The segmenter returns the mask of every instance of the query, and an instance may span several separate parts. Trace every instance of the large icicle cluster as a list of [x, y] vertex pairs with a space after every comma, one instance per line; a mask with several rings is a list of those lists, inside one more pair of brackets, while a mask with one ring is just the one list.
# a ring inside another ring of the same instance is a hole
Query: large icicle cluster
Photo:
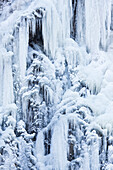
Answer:
[[112, 56], [113, 50], [113, 35], [112, 31], [113, 25], [112, 17], [113, 13], [112, 4], [112, 0], [22, 0], [13, 0], [9, 2], [3, 1], [0, 13], [0, 169], [9, 170], [17, 169], [24, 170], [97, 170], [102, 169], [109, 170], [113, 170], [113, 120], [112, 116], [113, 112], [113, 61]]
[[[76, 19], [76, 28], [73, 29], [76, 29], [76, 38], [79, 44], [83, 45], [84, 42], [86, 44], [86, 48], [88, 52], [90, 51], [95, 53], [96, 52], [100, 49], [99, 48], [106, 50], [107, 50], [109, 43], [110, 30], [111, 22], [111, 0], [105, 1], [107, 0], [94, 0], [96, 1], [91, 0], [90, 2], [87, 0], [79, 0], [81, 1], [76, 2], [78, 1], [74, 2], [77, 3], [76, 6], [76, 17], [74, 21], [73, 21], [74, 23]], [[104, 12], [101, 12], [102, 11]]]

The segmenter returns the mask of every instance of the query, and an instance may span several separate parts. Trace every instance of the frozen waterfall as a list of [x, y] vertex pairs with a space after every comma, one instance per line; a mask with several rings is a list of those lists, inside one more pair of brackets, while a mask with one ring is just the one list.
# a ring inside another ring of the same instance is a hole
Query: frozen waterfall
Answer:
[[0, 169], [15, 170], [81, 170], [113, 170], [113, 77], [113, 4], [112, 0], [22, 0], [4, 0], [0, 2], [0, 94]]

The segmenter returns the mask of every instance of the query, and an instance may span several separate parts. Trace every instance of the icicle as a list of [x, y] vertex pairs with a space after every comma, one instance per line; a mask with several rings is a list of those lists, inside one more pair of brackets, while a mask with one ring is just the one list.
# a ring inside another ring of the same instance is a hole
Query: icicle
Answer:
[[0, 107], [2, 105], [3, 93], [3, 57], [1, 52], [0, 54]]
[[[99, 6], [100, 10], [99, 8], [100, 14], [100, 37], [101, 35], [100, 39], [101, 37], [100, 41], [101, 49], [102, 47], [105, 51], [107, 49], [108, 37], [109, 39], [110, 31], [111, 17], [111, 0], [105, 1], [107, 0], [102, 1], [104, 0], [99, 0]], [[103, 12], [101, 12], [102, 4], [103, 6]]]
[[108, 148], [108, 160], [109, 158], [108, 162], [113, 164], [113, 146], [111, 144]]
[[14, 32], [14, 38], [13, 47], [14, 55], [13, 62], [19, 66], [18, 67], [20, 66], [18, 64], [20, 63], [18, 63], [19, 59], [19, 26], [16, 26]]
[[3, 68], [4, 66], [3, 73], [3, 104], [5, 107], [8, 103], [9, 104], [13, 103], [14, 98], [13, 91], [13, 85], [12, 70], [12, 59], [11, 61], [13, 53], [11, 52], [6, 52], [4, 55], [4, 63]]
[[53, 92], [51, 88], [49, 88], [49, 100], [51, 104], [54, 102], [53, 96]]
[[[87, 145], [83, 142], [82, 144], [83, 152], [83, 157], [84, 155], [82, 168], [84, 170], [88, 169], [86, 170], [90, 170], [90, 163], [89, 156], [88, 149]], [[93, 165], [93, 162], [92, 163]]]
[[22, 18], [21, 16], [21, 19], [19, 31], [19, 57], [20, 71], [20, 75], [21, 79], [23, 79], [25, 75], [26, 69], [26, 61], [28, 50], [28, 43], [29, 33], [28, 29], [29, 31], [28, 20], [27, 18], [23, 16]]
[[31, 28], [32, 36], [34, 36], [36, 32], [36, 20], [34, 16], [33, 17], [31, 20]]
[[[106, 46], [106, 30], [105, 26], [106, 14], [106, 0], [102, 1], [104, 0], [101, 0], [99, 1], [100, 5], [99, 3], [100, 11], [99, 9], [100, 13], [100, 27], [101, 25], [100, 32], [100, 37], [101, 35], [100, 39], [101, 38], [100, 40], [101, 48], [104, 48], [105, 50]], [[103, 6], [103, 12], [101, 12], [102, 4]]]
[[106, 15], [107, 29], [107, 36], [109, 39], [110, 32], [111, 18], [111, 12], [112, 0], [109, 0], [105, 2], [107, 3], [106, 7], [107, 5], [106, 10]]
[[27, 99], [23, 97], [22, 100], [22, 113], [23, 115], [22, 116], [24, 121], [27, 122], [27, 110], [28, 104]]
[[47, 105], [49, 101], [48, 100], [49, 95], [48, 88], [46, 88], [46, 99]]
[[42, 131], [40, 131], [37, 136], [36, 143], [36, 153], [38, 160], [38, 162], [43, 162], [44, 152], [44, 136]]
[[112, 3], [112, 2], [113, 1], [109, 0], [107, 1], [106, 2], [106, 21], [105, 22], [107, 27], [106, 34], [106, 42], [107, 40], [106, 45], [106, 49], [108, 49], [110, 36], [111, 30], [110, 31], [111, 24], [112, 20], [111, 22], [111, 16], [112, 18], [111, 14], [112, 8], [111, 9]]
[[85, 9], [84, 5], [85, 1], [81, 0], [79, 0], [77, 4], [76, 20], [76, 28], [77, 26], [76, 31], [76, 39], [79, 44], [82, 45], [85, 43]]
[[[52, 11], [53, 13], [52, 8], [51, 8], [49, 9], [48, 10], [46, 14], [46, 16], [43, 20], [42, 27], [43, 38], [44, 42], [44, 48], [47, 54], [47, 55], [51, 53], [51, 55], [55, 56], [54, 55], [55, 51], [54, 50], [54, 44], [56, 43], [56, 39], [53, 38], [53, 34], [52, 25], [55, 23], [52, 23], [51, 18], [53, 17], [57, 18], [54, 16], [54, 12], [52, 17]], [[53, 48], [51, 48], [52, 45]], [[58, 46], [57, 44], [56, 47]], [[54, 39], [54, 43], [53, 41]]]
[[41, 29], [41, 24], [42, 26], [41, 20], [38, 20], [39, 30]]
[[64, 170], [68, 169], [67, 162], [67, 135], [68, 131], [67, 122], [66, 118], [62, 117], [62, 119], [61, 117], [59, 121], [58, 119], [57, 125], [56, 123], [53, 129], [53, 132], [51, 146], [51, 152], [53, 159], [53, 168], [56, 170], [62, 170], [66, 169]]
[[42, 131], [40, 131], [37, 136], [36, 143], [36, 148], [35, 146], [36, 150], [36, 154], [37, 160], [38, 161], [37, 166], [39, 170], [45, 170], [46, 169], [44, 163], [44, 156], [45, 152], [44, 147], [44, 136]]
[[87, 142], [89, 146], [88, 145], [88, 150], [90, 158], [90, 170], [99, 170], [100, 169], [99, 158], [99, 140], [98, 136], [95, 131], [93, 131], [88, 135], [87, 140]]
[[99, 1], [97, 0], [93, 1], [95, 0], [86, 0], [85, 3], [85, 8], [86, 24], [86, 42], [87, 50], [92, 52], [96, 52], [94, 51], [98, 52], [99, 48], [100, 36], [100, 25], [99, 10]]

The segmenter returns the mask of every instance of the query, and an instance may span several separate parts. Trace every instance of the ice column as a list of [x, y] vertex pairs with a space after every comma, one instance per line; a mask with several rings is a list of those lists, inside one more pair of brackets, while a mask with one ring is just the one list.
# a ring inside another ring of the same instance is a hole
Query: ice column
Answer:
[[77, 4], [76, 17], [76, 22], [75, 20], [76, 24], [76, 39], [79, 44], [82, 45], [85, 43], [85, 6], [84, 8], [85, 1], [83, 0], [79, 0]]
[[1, 92], [2, 99], [2, 103], [5, 107], [8, 103], [9, 104], [13, 103], [14, 98], [13, 91], [13, 85], [12, 70], [12, 57], [13, 53], [12, 52], [8, 52], [4, 51], [4, 56], [3, 56], [1, 65], [2, 67], [0, 68], [2, 72], [0, 73], [4, 76], [2, 78], [0, 75], [0, 77], [2, 80], [2, 82], [0, 86], [3, 86], [1, 87], [2, 93]]
[[1, 52], [0, 54], [0, 105], [2, 105], [3, 93], [3, 57]]
[[17, 24], [14, 31], [14, 39], [13, 46], [14, 56], [13, 60], [14, 64], [17, 64], [19, 68], [19, 62], [18, 64], [19, 60], [19, 27]]
[[23, 79], [25, 75], [26, 69], [26, 60], [28, 52], [28, 45], [29, 35], [29, 31], [28, 18], [27, 20], [26, 16], [22, 16], [21, 18], [19, 30], [19, 57], [20, 71], [20, 75], [21, 79]]
[[40, 170], [44, 170], [45, 169], [44, 160], [44, 136], [42, 131], [40, 131], [37, 136], [36, 143], [36, 153], [38, 161], [37, 165]]
[[[107, 48], [108, 39], [110, 34], [110, 30], [111, 18], [111, 0], [99, 0], [99, 7], [100, 23], [100, 44], [102, 49], [106, 50]], [[102, 9], [103, 11], [103, 12], [101, 11]]]
[[90, 160], [90, 170], [99, 170], [100, 169], [99, 158], [99, 138], [95, 131], [93, 131], [88, 135], [88, 139], [87, 142], [89, 146], [88, 147], [89, 154]]
[[100, 20], [99, 16], [100, 18], [99, 13], [99, 0], [85, 0], [85, 8], [86, 24], [86, 43], [87, 51], [96, 52], [94, 51], [98, 52], [99, 48], [100, 34]]
[[55, 166], [53, 166], [55, 170], [64, 170], [64, 169], [66, 170], [68, 168], [67, 163], [67, 135], [68, 131], [67, 122], [66, 118], [62, 117], [62, 118], [59, 119], [61, 120], [58, 120], [54, 127], [52, 139], [51, 148], [51, 152], [53, 160], [53, 165]]
[[84, 157], [83, 158], [83, 162], [82, 166], [83, 170], [87, 170], [85, 169], [90, 170], [90, 165], [89, 158], [89, 154], [87, 145], [83, 142], [82, 145], [84, 153], [83, 152]]

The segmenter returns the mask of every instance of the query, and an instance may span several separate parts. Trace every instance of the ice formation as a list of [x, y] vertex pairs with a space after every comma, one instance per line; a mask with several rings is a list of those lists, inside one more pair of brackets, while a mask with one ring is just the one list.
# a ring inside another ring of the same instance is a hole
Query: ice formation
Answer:
[[95, 170], [103, 169], [108, 170], [113, 170], [113, 78], [113, 59], [112, 55], [113, 51], [113, 2], [109, 0], [35, 0], [4, 0], [0, 2], [0, 169], [14, 170], [18, 169], [27, 170]]

